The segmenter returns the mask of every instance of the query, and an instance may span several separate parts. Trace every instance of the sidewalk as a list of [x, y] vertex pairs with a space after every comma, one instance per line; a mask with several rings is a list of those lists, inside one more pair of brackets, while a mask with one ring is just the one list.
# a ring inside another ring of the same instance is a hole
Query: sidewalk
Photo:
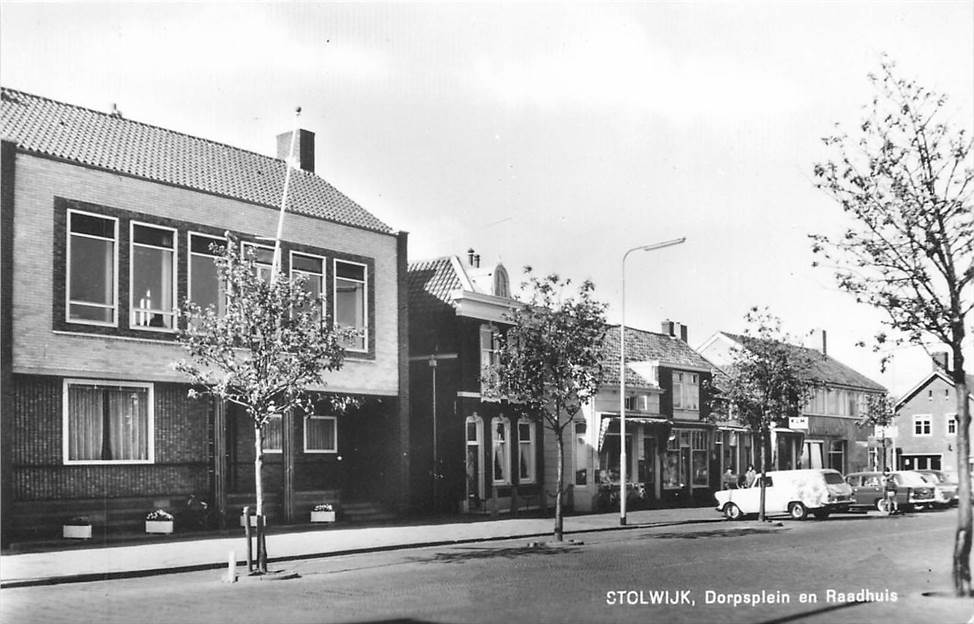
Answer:
[[[226, 568], [230, 551], [235, 552], [238, 565], [246, 562], [246, 542], [241, 536], [176, 541], [98, 548], [74, 549], [0, 556], [0, 587], [11, 587], [181, 572], [194, 570]], [[516, 518], [510, 519], [423, 525], [320, 529], [267, 535], [270, 562], [384, 550], [490, 540], [547, 536], [552, 534], [553, 518]], [[627, 514], [627, 526], [620, 526], [618, 513], [597, 514], [565, 517], [564, 534], [720, 521], [722, 517], [710, 507], [634, 511]]]

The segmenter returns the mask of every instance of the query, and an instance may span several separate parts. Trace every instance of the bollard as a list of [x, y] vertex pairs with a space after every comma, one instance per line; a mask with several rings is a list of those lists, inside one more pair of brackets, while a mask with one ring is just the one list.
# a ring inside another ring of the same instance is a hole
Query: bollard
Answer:
[[231, 550], [228, 555], [228, 565], [227, 576], [224, 582], [231, 583], [235, 583], [237, 579], [236, 574], [236, 556], [235, 551]]
[[250, 509], [248, 505], [243, 508], [243, 513], [245, 520], [245, 533], [247, 545], [247, 563], [248, 573], [253, 572], [253, 560], [252, 541], [251, 532], [250, 515], [249, 513]]

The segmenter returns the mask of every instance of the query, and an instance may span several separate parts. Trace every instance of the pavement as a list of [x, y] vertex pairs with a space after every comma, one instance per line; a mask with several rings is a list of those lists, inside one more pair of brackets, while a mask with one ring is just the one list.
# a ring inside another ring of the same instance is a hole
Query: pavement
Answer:
[[[29, 586], [144, 576], [209, 569], [227, 568], [232, 555], [237, 563], [237, 574], [246, 569], [246, 541], [240, 528], [240, 535], [183, 539], [159, 536], [128, 545], [84, 548], [51, 548], [41, 552], [3, 554], [0, 558], [0, 588]], [[553, 518], [508, 518], [472, 522], [344, 527], [340, 523], [321, 528], [276, 533], [272, 531], [267, 534], [268, 563], [377, 551], [482, 541], [551, 536], [553, 532]], [[565, 516], [563, 527], [565, 536], [596, 531], [618, 530], [722, 521], [722, 516], [711, 507], [631, 511], [627, 513], [627, 525], [621, 527], [618, 513]]]

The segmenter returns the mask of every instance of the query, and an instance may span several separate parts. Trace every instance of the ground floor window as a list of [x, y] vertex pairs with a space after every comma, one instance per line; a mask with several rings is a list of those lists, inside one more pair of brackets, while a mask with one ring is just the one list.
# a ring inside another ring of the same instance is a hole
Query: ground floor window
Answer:
[[901, 456], [901, 470], [941, 470], [941, 455], [907, 455], [905, 454]]
[[820, 441], [805, 441], [803, 451], [800, 462], [800, 468], [808, 468], [819, 469], [823, 467], [823, 443]]
[[828, 467], [838, 471], [844, 474], [845, 470], [846, 444], [846, 440], [833, 440], [830, 444]]
[[496, 417], [491, 420], [492, 442], [492, 479], [494, 484], [510, 484], [510, 459], [511, 455], [510, 442], [510, 421], [504, 417]]
[[519, 419], [517, 423], [518, 437], [518, 473], [519, 483], [534, 483], [536, 480], [536, 451], [535, 426], [533, 422], [523, 419]]
[[474, 508], [479, 507], [479, 502], [483, 499], [482, 456], [481, 452], [483, 421], [479, 416], [471, 416], [466, 419], [465, 425], [466, 475], [466, 488], [467, 500], [474, 502]]
[[63, 454], [65, 463], [151, 463], [153, 459], [153, 384], [136, 384], [82, 380], [65, 380], [63, 388], [63, 411], [64, 431]]
[[667, 443], [667, 448], [664, 458], [662, 480], [663, 487], [667, 489], [679, 489], [684, 488], [687, 482], [686, 467], [687, 462], [684, 458], [688, 459], [688, 448], [682, 448], [676, 431], [674, 431]]
[[693, 485], [707, 487], [709, 483], [708, 440], [709, 436], [707, 431], [697, 430], [699, 431], [691, 431], [691, 442], [693, 469]]
[[337, 453], [337, 418], [332, 416], [310, 415], [305, 418], [304, 425], [304, 452], [309, 453]]
[[587, 424], [584, 422], [574, 422], [574, 428], [575, 450], [575, 480], [574, 482], [576, 486], [586, 486], [588, 481], [589, 461], [589, 456], [587, 438]]
[[263, 427], [263, 451], [266, 453], [281, 453], [283, 448], [282, 441], [282, 415], [272, 415], [267, 418]]

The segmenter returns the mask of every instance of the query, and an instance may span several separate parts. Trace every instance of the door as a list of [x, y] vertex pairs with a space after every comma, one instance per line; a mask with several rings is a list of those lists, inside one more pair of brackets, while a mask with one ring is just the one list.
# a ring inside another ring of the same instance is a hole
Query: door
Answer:
[[640, 462], [639, 467], [639, 480], [643, 483], [647, 497], [652, 500], [657, 499], [657, 467], [658, 455], [657, 441], [655, 437], [643, 437], [643, 458]]

